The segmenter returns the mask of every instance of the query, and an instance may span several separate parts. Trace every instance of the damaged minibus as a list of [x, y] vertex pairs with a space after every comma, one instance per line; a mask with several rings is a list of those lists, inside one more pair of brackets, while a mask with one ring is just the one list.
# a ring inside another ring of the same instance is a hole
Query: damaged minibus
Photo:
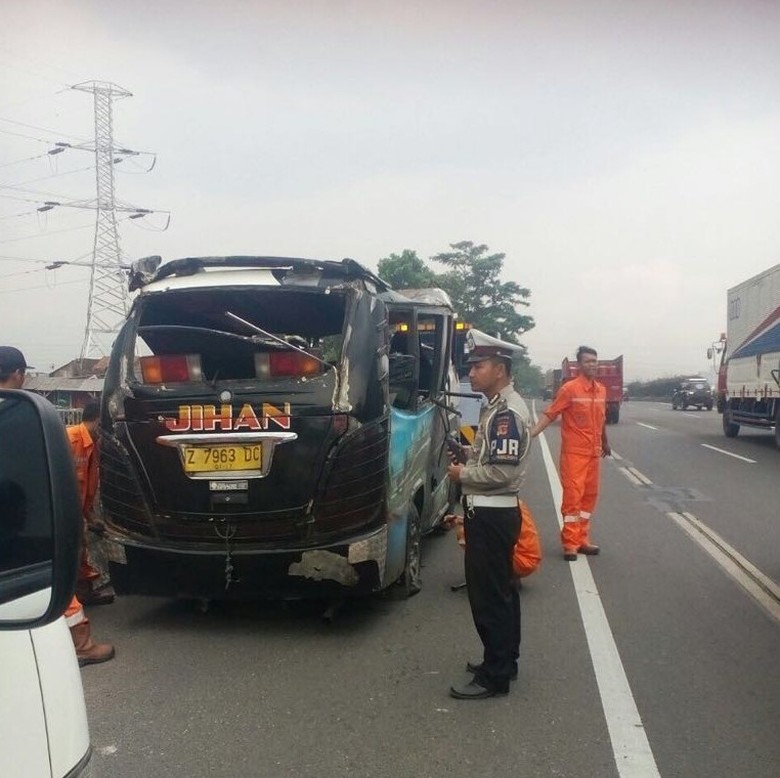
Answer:
[[229, 597], [290, 597], [375, 592], [396, 585], [408, 595], [420, 589], [420, 540], [448, 511], [452, 494], [448, 480], [445, 437], [458, 426], [444, 399], [450, 383], [453, 313], [447, 294], [435, 289], [412, 298], [395, 291], [357, 262], [234, 256], [179, 259], [160, 266], [156, 257], [135, 264], [130, 288], [140, 290], [113, 347], [104, 386], [100, 444], [101, 504], [109, 538], [122, 544], [126, 563], [110, 565], [115, 586], [119, 592], [214, 599]]

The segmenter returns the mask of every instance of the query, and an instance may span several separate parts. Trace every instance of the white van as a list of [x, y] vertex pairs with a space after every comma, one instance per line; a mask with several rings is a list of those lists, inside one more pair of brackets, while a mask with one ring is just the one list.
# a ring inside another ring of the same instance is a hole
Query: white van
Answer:
[[90, 743], [81, 678], [70, 633], [61, 615], [70, 601], [75, 586], [81, 531], [81, 522], [74, 471], [64, 428], [52, 406], [41, 398], [23, 391], [0, 390], [0, 775], [4, 778], [85, 778], [89, 775]]

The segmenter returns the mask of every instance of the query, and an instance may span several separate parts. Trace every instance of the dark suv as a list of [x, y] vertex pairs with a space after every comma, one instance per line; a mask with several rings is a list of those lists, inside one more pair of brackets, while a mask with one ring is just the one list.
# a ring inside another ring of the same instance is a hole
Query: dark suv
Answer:
[[703, 378], [691, 378], [687, 379], [677, 386], [672, 395], [672, 409], [676, 411], [679, 407], [684, 410], [689, 406], [694, 406], [700, 410], [705, 407], [709, 411], [713, 410], [714, 399], [713, 392], [707, 380]]

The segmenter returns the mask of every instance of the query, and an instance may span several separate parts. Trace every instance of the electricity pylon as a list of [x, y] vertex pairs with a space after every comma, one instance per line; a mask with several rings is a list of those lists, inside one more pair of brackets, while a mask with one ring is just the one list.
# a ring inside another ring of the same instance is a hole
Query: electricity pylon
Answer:
[[[131, 97], [132, 93], [112, 83], [93, 81], [72, 86], [74, 90], [94, 93], [95, 152], [97, 195], [94, 207], [96, 211], [96, 225], [91, 268], [87, 319], [81, 354], [82, 359], [94, 355], [106, 355], [110, 350], [113, 339], [129, 310], [129, 297], [126, 274], [121, 268], [122, 257], [117, 226], [114, 173], [115, 155], [113, 136], [112, 104], [114, 100]], [[123, 211], [140, 211], [127, 207], [119, 207]]]

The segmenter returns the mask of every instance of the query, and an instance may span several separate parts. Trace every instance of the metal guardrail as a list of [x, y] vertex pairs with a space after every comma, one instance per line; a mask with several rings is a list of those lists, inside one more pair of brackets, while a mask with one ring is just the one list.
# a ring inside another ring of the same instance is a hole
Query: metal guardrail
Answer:
[[66, 408], [68, 409], [60, 408], [56, 408], [58, 413], [65, 426], [77, 425], [81, 423], [82, 413], [82, 409]]

